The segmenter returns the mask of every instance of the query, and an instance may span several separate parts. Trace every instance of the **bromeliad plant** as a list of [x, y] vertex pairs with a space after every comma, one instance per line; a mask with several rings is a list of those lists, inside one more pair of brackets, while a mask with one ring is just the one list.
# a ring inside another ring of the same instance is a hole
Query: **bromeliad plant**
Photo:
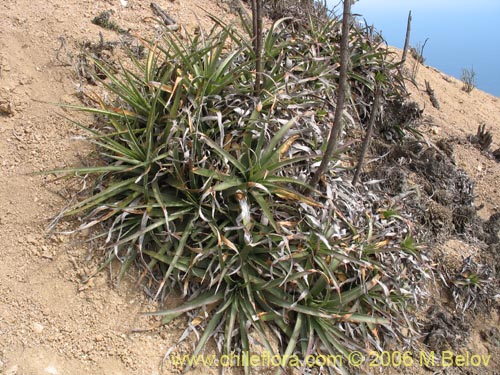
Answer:
[[410, 225], [403, 215], [386, 217], [382, 205], [392, 206], [398, 203], [385, 201], [374, 193], [363, 194], [342, 179], [340, 166], [333, 167], [316, 190], [305, 182], [320, 162], [321, 148], [330, 125], [325, 102], [314, 98], [333, 93], [336, 62], [320, 56], [322, 50], [330, 54], [333, 46], [318, 45], [318, 39], [305, 36], [294, 40], [283, 37], [287, 32], [283, 22], [278, 21], [265, 36], [262, 62], [264, 71], [260, 98], [254, 98], [254, 52], [248, 38], [214, 18], [215, 25], [211, 31], [190, 38], [187, 42], [168, 32], [160, 41], [145, 43], [149, 52], [145, 62], [134, 60], [134, 67], [115, 74], [102, 64], [95, 62], [108, 78], [101, 83], [117, 98], [113, 104], [97, 99], [98, 108], [77, 108], [100, 116], [101, 120], [96, 127], [83, 126], [102, 156], [103, 166], [59, 170], [97, 176], [92, 195], [65, 211], [66, 216], [83, 215], [81, 229], [101, 226], [103, 239], [109, 248], [108, 260], [117, 259], [123, 263], [121, 277], [133, 263], [144, 268], [156, 283], [156, 297], [163, 298], [167, 290], [179, 290], [187, 300], [180, 306], [150, 314], [163, 316], [163, 324], [183, 314], [192, 316], [192, 324], [205, 328], [193, 354], [198, 354], [212, 336], [220, 337], [224, 353], [250, 352], [252, 336], [273, 352], [272, 342], [277, 342], [282, 355], [325, 353], [348, 355], [350, 350], [382, 349], [384, 337], [391, 336], [400, 341], [408, 340], [398, 328], [410, 325], [405, 313], [406, 295], [411, 295], [421, 274], [416, 252], [400, 245], [409, 236]]

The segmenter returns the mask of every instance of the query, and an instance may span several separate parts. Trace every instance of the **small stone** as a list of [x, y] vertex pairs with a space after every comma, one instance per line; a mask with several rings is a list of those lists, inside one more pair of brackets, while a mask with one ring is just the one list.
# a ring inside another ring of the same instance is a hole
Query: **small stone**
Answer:
[[43, 258], [51, 260], [53, 259], [53, 255], [47, 246], [43, 245], [45, 246], [41, 246], [42, 249], [41, 256]]
[[100, 335], [96, 335], [95, 337], [95, 341], [97, 342], [101, 342], [104, 341], [104, 336]]
[[44, 326], [42, 324], [38, 323], [34, 323], [32, 328], [35, 333], [42, 333], [43, 329], [44, 331]]
[[432, 134], [437, 135], [440, 133], [440, 129], [437, 127], [435, 126], [431, 128], [431, 130]]
[[15, 114], [15, 111], [13, 103], [9, 101], [9, 102], [0, 103], [0, 114], [8, 115], [11, 116]]
[[59, 373], [57, 369], [53, 366], [49, 366], [44, 369], [44, 371], [45, 373], [53, 375], [58, 375]]

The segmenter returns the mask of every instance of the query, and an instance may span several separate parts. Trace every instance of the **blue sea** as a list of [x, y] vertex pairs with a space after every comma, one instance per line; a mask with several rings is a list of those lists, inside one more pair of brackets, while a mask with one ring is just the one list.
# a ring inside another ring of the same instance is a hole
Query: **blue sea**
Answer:
[[[424, 50], [425, 64], [432, 66], [448, 74], [460, 79], [463, 69], [473, 69], [476, 74], [476, 86], [482, 90], [500, 97], [500, 0], [359, 0], [353, 6], [353, 13], [359, 14], [358, 18], [367, 22], [381, 32], [388, 44], [403, 49], [406, 30], [408, 11], [412, 11], [411, 47], [423, 44], [428, 37], [428, 40]], [[342, 4], [338, 1], [329, 0], [328, 4], [337, 14], [341, 13]]]

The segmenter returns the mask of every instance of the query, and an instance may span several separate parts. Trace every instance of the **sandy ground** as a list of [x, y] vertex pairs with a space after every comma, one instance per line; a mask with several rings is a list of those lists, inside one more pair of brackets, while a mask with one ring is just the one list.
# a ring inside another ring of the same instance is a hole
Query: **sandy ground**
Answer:
[[[130, 0], [127, 8], [122, 8], [119, 0], [52, 0], [48, 1], [16, 0], [1, 0], [0, 5], [0, 319], [0, 374], [15, 375], [67, 374], [138, 375], [169, 374], [177, 372], [168, 361], [160, 368], [166, 351], [182, 333], [183, 320], [150, 332], [132, 332], [151, 327], [155, 322], [139, 317], [138, 312], [154, 307], [129, 279], [118, 287], [110, 284], [109, 274], [103, 272], [86, 285], [81, 284], [82, 275], [90, 273], [95, 265], [89, 246], [76, 238], [59, 235], [48, 235], [46, 229], [52, 217], [67, 203], [68, 191], [78, 187], [66, 186], [66, 182], [30, 173], [73, 164], [85, 153], [85, 145], [78, 141], [79, 131], [55, 114], [62, 111], [49, 103], [58, 102], [79, 103], [75, 94], [79, 88], [71, 66], [64, 65], [65, 50], [56, 58], [63, 36], [67, 51], [77, 52], [79, 44], [89, 39], [97, 42], [99, 31], [107, 38], [117, 40], [117, 35], [92, 24], [90, 20], [103, 10], [114, 9], [114, 21], [125, 27], [138, 32], [151, 29], [149, 2]], [[412, 98], [425, 106], [426, 121], [423, 128], [432, 140], [452, 136], [464, 138], [475, 132], [479, 124], [484, 123], [493, 130], [495, 148], [500, 147], [500, 99], [476, 90], [469, 94], [462, 91], [460, 82], [431, 68], [421, 67], [417, 79], [419, 90], [411, 86]], [[500, 166], [469, 145], [465, 144], [455, 147], [456, 160], [477, 182], [478, 201], [485, 204], [482, 214], [485, 218], [500, 208]], [[208, 22], [199, 7], [223, 17], [229, 17], [226, 4], [221, 9], [215, 2], [183, 0], [159, 2], [177, 20], [192, 27], [196, 25], [195, 11], [204, 24]], [[441, 105], [441, 111], [433, 109], [426, 94], [421, 92], [424, 80], [430, 82]], [[490, 325], [498, 325], [498, 316], [485, 317]], [[476, 350], [489, 351], [483, 344]], [[215, 372], [205, 369], [193, 373]]]
[[[423, 133], [424, 138], [435, 143], [444, 139], [453, 149], [452, 157], [457, 167], [462, 169], [471, 177], [475, 184], [475, 199], [474, 204], [478, 209], [478, 216], [487, 221], [491, 215], [500, 212], [500, 164], [489, 153], [483, 152], [468, 141], [469, 136], [475, 135], [479, 126], [485, 125], [493, 136], [491, 151], [500, 148], [500, 98], [476, 89], [469, 93], [464, 92], [462, 81], [424, 64], [419, 66], [415, 79], [408, 82], [407, 87], [410, 95], [409, 99], [418, 103], [420, 108], [424, 108], [424, 115], [418, 130]], [[485, 339], [484, 333], [500, 327], [499, 310], [494, 309], [487, 314], [466, 313], [465, 326], [471, 327], [469, 335], [465, 335], [461, 343], [463, 352], [475, 353], [481, 355], [491, 355], [491, 364], [487, 367], [450, 368], [446, 369], [433, 368], [434, 374], [479, 374], [500, 375], [500, 354], [499, 345], [493, 345]], [[469, 238], [446, 237], [436, 242], [436, 248], [430, 250], [438, 258], [437, 262], [445, 265], [449, 269], [459, 269], [463, 259], [469, 256], [479, 261], [485, 246], [476, 246], [476, 241]], [[436, 283], [429, 288], [431, 300], [452, 311], [455, 305], [448, 292]], [[419, 366], [394, 372], [400, 374], [430, 374], [430, 371]], [[434, 107], [426, 90], [426, 81], [429, 83], [439, 104], [439, 109]], [[405, 66], [409, 72], [413, 71], [416, 62], [410, 55]], [[401, 51], [394, 49], [396, 55], [401, 56]]]
[[[476, 147], [465, 141], [468, 136], [475, 135], [479, 126], [484, 124], [493, 133], [493, 144], [490, 149], [495, 150], [500, 147], [500, 98], [494, 96], [476, 89], [469, 94], [462, 90], [463, 85], [461, 81], [445, 74], [432, 67], [422, 66], [418, 70], [416, 86], [408, 82], [407, 87], [411, 94], [410, 98], [418, 103], [424, 110], [424, 124], [421, 129], [433, 142], [442, 139], [457, 138], [458, 142], [453, 142], [454, 157], [458, 167], [463, 168], [476, 183], [476, 206], [485, 205], [484, 209], [479, 211], [479, 215], [486, 220], [494, 212], [500, 212], [500, 165], [494, 160], [485, 156]], [[433, 107], [425, 88], [425, 81], [429, 82], [440, 105], [440, 110]], [[410, 71], [413, 70], [414, 60], [410, 57], [406, 65]]]
[[[104, 10], [114, 9], [113, 19], [123, 27], [138, 31], [153, 28], [146, 18], [152, 16], [148, 2], [130, 1], [128, 8], [122, 8], [119, 1], [69, 0], [34, 1], [28, 0], [1, 0], [0, 5], [0, 302], [0, 374], [12, 375], [67, 374], [71, 375], [96, 374], [116, 375], [121, 374], [158, 374], [165, 351], [182, 333], [182, 321], [150, 333], [130, 333], [135, 329], [148, 328], [153, 322], [140, 320], [137, 313], [148, 308], [148, 303], [136, 286], [126, 281], [118, 288], [109, 284], [109, 274], [103, 273], [86, 286], [80, 283], [82, 274], [91, 272], [96, 263], [89, 262], [89, 247], [68, 236], [48, 235], [46, 230], [51, 218], [67, 203], [65, 182], [44, 176], [34, 176], [30, 173], [77, 163], [81, 153], [85, 154], [84, 145], [76, 140], [79, 134], [75, 127], [55, 114], [62, 111], [49, 103], [79, 103], [75, 95], [79, 88], [72, 67], [60, 63], [69, 61], [64, 48], [56, 59], [61, 44], [60, 37], [64, 37], [67, 53], [77, 53], [79, 44], [87, 40], [98, 41], [98, 33], [102, 32], [106, 40], [118, 40], [117, 35], [92, 24], [90, 20]], [[192, 27], [196, 25], [195, 12], [207, 23], [199, 6], [212, 13], [225, 14], [219, 7], [211, 3], [186, 1], [172, 3], [168, 1], [161, 5], [175, 18]], [[171, 366], [167, 361], [163, 373], [173, 373]]]

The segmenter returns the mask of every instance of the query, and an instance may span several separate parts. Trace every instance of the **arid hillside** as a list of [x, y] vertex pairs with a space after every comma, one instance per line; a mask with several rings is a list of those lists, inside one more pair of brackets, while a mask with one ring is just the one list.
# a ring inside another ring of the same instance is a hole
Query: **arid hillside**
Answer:
[[[104, 11], [113, 10], [113, 21], [131, 34], [152, 35], [155, 29], [149, 2], [130, 0], [125, 8], [120, 0], [35, 0], [1, 0], [0, 5], [0, 336], [0, 375], [40, 375], [44, 374], [79, 375], [145, 375], [177, 373], [177, 366], [164, 356], [182, 333], [186, 321], [182, 318], [161, 328], [154, 328], [154, 320], [139, 316], [140, 311], [155, 309], [150, 300], [134, 282], [136, 275], [132, 275], [118, 286], [110, 281], [115, 269], [102, 272], [85, 284], [81, 280], [93, 272], [99, 260], [93, 257], [92, 244], [83, 242], [86, 233], [70, 236], [47, 231], [51, 221], [68, 204], [74, 193], [83, 188], [78, 180], [70, 181], [32, 173], [81, 163], [89, 150], [80, 130], [58, 114], [86, 121], [85, 116], [59, 108], [52, 103], [80, 104], [85, 78], [74, 71], [79, 65], [78, 55], [87, 42], [99, 43], [101, 33], [104, 41], [118, 41], [121, 35], [93, 24], [92, 19]], [[476, 183], [478, 215], [485, 220], [500, 210], [500, 163], [466, 140], [483, 124], [493, 133], [493, 149], [500, 148], [500, 99], [477, 90], [467, 93], [463, 91], [461, 82], [430, 67], [420, 66], [415, 85], [408, 83], [411, 98], [425, 108], [420, 130], [430, 143], [444, 139], [450, 145], [454, 160]], [[466, 323], [472, 327], [467, 347], [472, 353], [493, 355], [489, 368], [445, 373], [500, 374], [500, 316], [495, 308]], [[188, 31], [209, 23], [205, 11], [227, 19], [235, 18], [227, 1], [165, 0], [158, 3]], [[482, 249], [457, 238], [443, 241], [438, 251], [459, 265], [463, 256], [478, 256]], [[440, 104], [440, 110], [433, 107], [425, 90], [425, 80], [430, 83]], [[191, 371], [195, 374], [218, 373], [218, 368]], [[192, 348], [184, 342], [178, 352], [189, 353]], [[449, 295], [435, 297], [444, 304], [450, 303]], [[69, 229], [71, 224], [65, 223], [58, 230]]]

